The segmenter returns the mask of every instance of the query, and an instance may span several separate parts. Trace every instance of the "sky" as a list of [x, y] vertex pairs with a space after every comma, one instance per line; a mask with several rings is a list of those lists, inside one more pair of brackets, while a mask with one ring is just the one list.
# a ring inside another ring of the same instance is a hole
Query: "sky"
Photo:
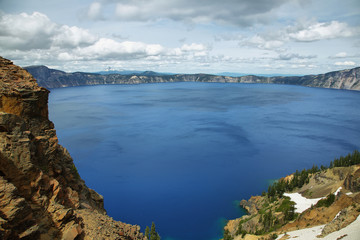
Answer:
[[80, 71], [93, 72], [107, 70], [148, 70], [160, 72], [185, 73], [221, 73], [226, 72], [256, 74], [317, 74], [360, 66], [360, 0], [164, 0], [0, 0], [0, 55], [21, 66], [42, 65], [69, 72]]

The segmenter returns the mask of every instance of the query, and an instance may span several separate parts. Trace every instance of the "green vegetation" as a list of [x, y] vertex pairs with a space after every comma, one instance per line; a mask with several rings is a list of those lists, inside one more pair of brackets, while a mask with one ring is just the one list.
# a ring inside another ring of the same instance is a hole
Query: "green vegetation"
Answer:
[[289, 197], [285, 197], [280, 206], [274, 211], [279, 212], [285, 213], [284, 214], [285, 218], [284, 216], [285, 221], [291, 221], [295, 219], [296, 218], [295, 209], [295, 204], [292, 200], [291, 202]]
[[153, 222], [152, 221], [152, 225], [150, 230], [148, 226], [147, 226], [145, 230], [145, 236], [146, 236], [148, 240], [159, 240], [161, 239], [159, 235], [156, 231], [155, 223]]
[[145, 237], [146, 235], [147, 239], [150, 239], [150, 230], [148, 226], [146, 226], [145, 233]]
[[293, 178], [289, 181], [284, 181], [286, 180], [282, 179], [274, 183], [268, 187], [268, 195], [272, 201], [278, 197], [282, 197], [284, 192], [288, 191], [292, 191], [296, 188], [301, 188], [304, 184], [308, 183], [310, 178], [310, 174], [312, 174], [320, 171], [320, 169], [315, 165], [314, 164], [312, 168], [307, 170], [305, 169], [300, 172], [298, 170], [293, 174]]
[[[274, 231], [287, 223], [296, 219], [298, 215], [295, 211], [295, 203], [291, 201], [289, 197], [283, 197], [284, 192], [291, 192], [297, 188], [301, 188], [305, 184], [309, 183], [311, 175], [318, 172], [327, 170], [328, 168], [341, 167], [347, 167], [353, 165], [360, 164], [360, 154], [358, 150], [356, 150], [352, 153], [344, 157], [343, 156], [330, 162], [330, 166], [328, 167], [321, 165], [320, 168], [316, 165], [309, 169], [304, 169], [301, 171], [296, 170], [291, 179], [289, 180], [280, 179], [269, 186], [267, 192], [263, 191], [262, 196], [265, 201], [262, 204], [261, 209], [258, 210], [258, 213], [240, 221], [235, 235], [240, 235], [243, 237], [247, 234], [264, 235], [262, 234], [270, 233]], [[314, 207], [328, 207], [334, 203], [335, 199], [335, 194], [329, 194], [326, 198], [319, 201]], [[257, 216], [259, 216], [259, 221], [256, 230], [252, 230], [249, 232], [243, 229], [243, 224]], [[233, 238], [228, 230], [224, 230], [224, 240], [232, 240]], [[284, 214], [283, 221], [281, 218], [277, 218], [275, 212]], [[278, 235], [272, 234], [269, 239], [276, 239]], [[360, 212], [360, 207], [356, 210]]]
[[275, 233], [273, 234], [269, 237], [273, 240], [277, 239], [278, 235]]
[[262, 224], [263, 222], [264, 227], [263, 231], [265, 232], [269, 232], [272, 227], [273, 227], [275, 218], [274, 215], [273, 215], [271, 210], [270, 210], [263, 215], [263, 219]]
[[240, 222], [238, 228], [237, 232], [236, 230], [236, 235], [242, 235], [243, 238], [247, 233], [247, 231], [242, 229], [242, 222]]
[[233, 240], [233, 239], [229, 231], [227, 229], [224, 231], [224, 235], [223, 239], [226, 240]]
[[77, 179], [80, 179], [80, 176], [76, 167], [74, 163], [72, 163], [71, 168], [71, 169], [73, 173]]
[[342, 155], [340, 158], [336, 159], [335, 160], [330, 162], [330, 168], [337, 167], [346, 167], [358, 164], [360, 164], [360, 154], [358, 150], [355, 150], [351, 155], [350, 153], [344, 157]]
[[335, 195], [332, 193], [330, 194], [324, 199], [319, 200], [317, 204], [316, 203], [315, 207], [329, 207], [335, 200]]
[[[289, 182], [282, 179], [274, 183], [268, 187], [268, 195], [273, 202], [277, 197], [282, 197], [284, 192], [290, 192], [297, 188], [301, 188], [304, 184], [308, 183], [310, 178], [310, 174], [312, 174], [328, 169], [328, 167], [321, 165], [320, 169], [317, 165], [313, 165], [312, 169], [303, 169], [300, 173], [297, 169], [292, 178]], [[351, 154], [349, 153], [346, 157], [341, 156], [340, 158], [330, 162], [329, 168], [338, 167], [346, 167], [357, 164], [360, 164], [360, 154], [358, 150], [356, 150]]]

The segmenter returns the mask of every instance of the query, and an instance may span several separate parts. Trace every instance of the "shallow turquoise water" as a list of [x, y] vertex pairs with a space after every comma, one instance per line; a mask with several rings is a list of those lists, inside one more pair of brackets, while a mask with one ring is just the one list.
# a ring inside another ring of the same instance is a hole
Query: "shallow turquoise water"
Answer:
[[49, 102], [50, 118], [55, 124], [60, 143], [68, 149], [82, 177], [90, 187], [104, 195], [108, 214], [118, 220], [134, 224], [140, 224], [143, 230], [154, 221], [162, 239], [189, 240], [200, 240], [217, 239], [221, 237], [221, 227], [225, 219], [237, 218], [244, 213], [238, 207], [238, 201], [266, 190], [269, 180], [282, 177], [298, 169], [309, 168], [314, 164], [326, 165], [334, 158], [360, 148], [360, 92], [279, 85], [252, 84], [188, 83], [169, 83], [161, 84], [92, 86], [56, 89], [51, 90]]

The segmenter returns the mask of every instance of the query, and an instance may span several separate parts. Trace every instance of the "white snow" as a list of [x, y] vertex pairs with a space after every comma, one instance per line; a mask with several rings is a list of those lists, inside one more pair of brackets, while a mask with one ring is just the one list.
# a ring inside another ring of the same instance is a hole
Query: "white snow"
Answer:
[[295, 212], [297, 213], [301, 213], [305, 211], [305, 210], [309, 208], [313, 205], [315, 205], [318, 201], [322, 199], [322, 198], [309, 199], [302, 196], [301, 194], [297, 193], [285, 193], [282, 195], [289, 197], [290, 197], [291, 201], [295, 202]]
[[[290, 232], [287, 232], [287, 235], [291, 236], [287, 239], [295, 239], [296, 237], [296, 240], [311, 240], [316, 239], [316, 236], [320, 234], [325, 225], [320, 225], [322, 226], [317, 226], [315, 227], [298, 230]], [[283, 238], [284, 234], [280, 234], [276, 240], [279, 240], [282, 236]]]
[[[320, 234], [325, 225], [318, 226], [310, 228], [288, 232], [287, 233], [290, 237], [287, 239], [306, 240], [334, 240], [338, 239], [343, 236], [342, 240], [359, 240], [360, 238], [360, 214], [357, 219], [349, 225], [346, 227], [338, 231], [332, 233], [328, 235], [323, 238], [317, 238], [316, 236]], [[276, 240], [279, 240], [282, 236], [283, 238], [284, 234], [280, 234]]]
[[359, 215], [356, 220], [346, 227], [330, 234], [323, 238], [321, 239], [326, 240], [335, 240], [342, 236], [346, 235], [346, 234], [348, 235], [341, 239], [346, 240], [359, 240], [360, 238], [360, 215]]
[[333, 221], [340, 215], [341, 211], [339, 211], [332, 221]]
[[342, 187], [339, 187], [334, 193], [335, 196], [337, 196], [337, 194], [341, 191]]
[[351, 192], [347, 192], [349, 193], [346, 193], [346, 195], [350, 195], [354, 193]]
[[[291, 201], [295, 202], [295, 212], [300, 213], [304, 212], [307, 209], [311, 207], [311, 205], [315, 205], [317, 202], [325, 197], [320, 198], [310, 199], [303, 197], [301, 194], [297, 193], [284, 193], [283, 195], [291, 198]], [[339, 187], [334, 193], [335, 196], [341, 191], [342, 187]], [[349, 195], [348, 192], [347, 195]]]

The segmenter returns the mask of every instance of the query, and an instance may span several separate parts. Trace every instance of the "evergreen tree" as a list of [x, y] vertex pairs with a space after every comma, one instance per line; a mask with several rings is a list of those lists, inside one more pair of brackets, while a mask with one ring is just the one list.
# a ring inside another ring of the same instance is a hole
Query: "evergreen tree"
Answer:
[[148, 226], [146, 226], [145, 232], [145, 236], [146, 236], [148, 240], [150, 240], [150, 230]]
[[229, 231], [229, 230], [226, 229], [224, 232], [224, 238], [222, 239], [227, 240], [233, 240], [233, 239]]
[[150, 240], [160, 240], [160, 236], [159, 235], [156, 231], [155, 223], [153, 221], [152, 224], [150, 231]]

